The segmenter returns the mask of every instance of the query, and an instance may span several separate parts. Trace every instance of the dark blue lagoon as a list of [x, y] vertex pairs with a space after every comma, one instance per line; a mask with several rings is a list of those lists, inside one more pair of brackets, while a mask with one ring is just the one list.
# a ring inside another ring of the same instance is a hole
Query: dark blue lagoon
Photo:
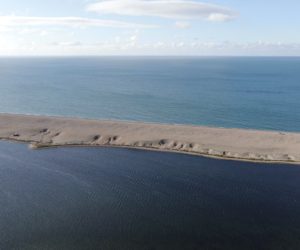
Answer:
[[294, 165], [257, 164], [253, 163], [217, 160], [198, 156], [117, 148], [57, 148], [33, 151], [28, 149], [28, 145], [0, 141], [0, 249], [97, 249], [106, 250], [119, 249], [123, 250], [140, 249], [144, 250], [183, 249], [300, 249], [300, 166]]

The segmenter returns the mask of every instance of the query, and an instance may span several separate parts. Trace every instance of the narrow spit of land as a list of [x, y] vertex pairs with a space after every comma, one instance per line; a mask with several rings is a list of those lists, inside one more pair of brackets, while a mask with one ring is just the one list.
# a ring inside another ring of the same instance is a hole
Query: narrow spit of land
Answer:
[[287, 162], [300, 164], [300, 133], [296, 133], [250, 130], [207, 127], [133, 122], [56, 117], [28, 115], [6, 114], [0, 114], [0, 139], [5, 140], [11, 140], [23, 142], [30, 142], [30, 148], [34, 149], [38, 148], [58, 146], [115, 146], [178, 152], [198, 154], [229, 159], [258, 161], [267, 162]]

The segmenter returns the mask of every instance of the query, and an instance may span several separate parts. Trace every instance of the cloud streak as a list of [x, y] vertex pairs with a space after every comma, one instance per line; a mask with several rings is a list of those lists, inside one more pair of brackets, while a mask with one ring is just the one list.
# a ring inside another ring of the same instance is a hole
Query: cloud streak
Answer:
[[27, 34], [34, 33], [39, 31], [39, 29], [28, 29], [27, 28], [23, 29], [23, 30], [18, 33], [20, 34]]
[[138, 44], [131, 41], [130, 39], [124, 40], [120, 43], [116, 43], [116, 39], [99, 44], [85, 44], [78, 41], [76, 42], [66, 42], [60, 43], [56, 42], [45, 45], [38, 45], [34, 43], [18, 44], [13, 43], [8, 39], [1, 42], [1, 38], [4, 39], [3, 34], [0, 34], [0, 54], [5, 55], [21, 54], [28, 55], [40, 54], [47, 55], [59, 55], [63, 54], [68, 55], [118, 55], [122, 54], [127, 55], [141, 54], [139, 52], [149, 55], [234, 55], [255, 56], [285, 55], [300, 56], [300, 44], [284, 44], [279, 42], [267, 43], [262, 42], [238, 44], [229, 42], [217, 43], [194, 43], [188, 44], [183, 42], [179, 43], [172, 43], [158, 42], [150, 44], [148, 43]]
[[155, 16], [167, 18], [184, 19], [201, 19], [211, 21], [225, 22], [235, 20], [241, 17], [239, 12], [230, 8], [223, 7], [221, 6], [191, 1], [170, 0], [166, 1], [152, 1], [130, 0], [112, 0], [110, 1], [105, 1], [93, 4], [87, 5], [87, 11], [93, 11], [97, 12], [101, 14], [116, 14], [138, 16]]
[[183, 29], [187, 29], [191, 26], [189, 22], [185, 21], [178, 21], [174, 24], [175, 26], [175, 27]]
[[3, 32], [9, 32], [13, 30], [3, 26], [0, 26], [0, 34], [1, 32], [5, 33]]
[[0, 21], [1, 25], [6, 26], [31, 26], [54, 25], [65, 25], [75, 27], [85, 27], [92, 26], [107, 27], [130, 28], [156, 28], [159, 26], [129, 23], [114, 21], [104, 20], [73, 17], [50, 18], [44, 17], [32, 17], [10, 16], [0, 16]]
[[123, 34], [141, 34], [145, 32], [138, 29], [135, 30], [125, 31], [124, 30]]
[[184, 34], [180, 34], [182, 35], [174, 35], [175, 38], [181, 38], [188, 37], [188, 35]]

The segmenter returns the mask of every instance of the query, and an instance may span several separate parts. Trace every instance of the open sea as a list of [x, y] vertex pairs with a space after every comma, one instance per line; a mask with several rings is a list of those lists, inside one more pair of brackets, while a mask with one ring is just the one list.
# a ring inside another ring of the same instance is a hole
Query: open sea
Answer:
[[[199, 156], [118, 148], [82, 147], [29, 150], [27, 144], [0, 141], [0, 250], [194, 250], [300, 250], [300, 165], [266, 164], [211, 159]], [[300, 58], [274, 57], [251, 58], [237, 57], [24, 57], [20, 58], [0, 57], [0, 113], [9, 113], [135, 121], [281, 131], [300, 132]]]
[[5, 113], [33, 114], [55, 116], [92, 118], [101, 119], [196, 125], [235, 128], [300, 132], [300, 57], [43, 57], [26, 57], [20, 58], [0, 57], [0, 112]]

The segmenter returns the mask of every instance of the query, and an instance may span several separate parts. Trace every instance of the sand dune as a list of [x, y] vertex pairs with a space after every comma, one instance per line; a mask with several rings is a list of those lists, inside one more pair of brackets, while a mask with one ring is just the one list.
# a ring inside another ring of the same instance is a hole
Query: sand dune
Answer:
[[26, 115], [6, 114], [0, 114], [0, 138], [7, 140], [25, 141], [31, 143], [31, 148], [37, 148], [53, 146], [81, 145], [90, 146], [114, 146], [131, 147], [147, 149], [170, 150], [177, 152], [193, 153], [232, 159], [260, 160], [266, 162], [278, 162], [282, 161], [300, 163], [300, 133], [295, 133], [279, 132], [248, 130], [179, 125], [131, 122], [70, 118], [53, 117]]

